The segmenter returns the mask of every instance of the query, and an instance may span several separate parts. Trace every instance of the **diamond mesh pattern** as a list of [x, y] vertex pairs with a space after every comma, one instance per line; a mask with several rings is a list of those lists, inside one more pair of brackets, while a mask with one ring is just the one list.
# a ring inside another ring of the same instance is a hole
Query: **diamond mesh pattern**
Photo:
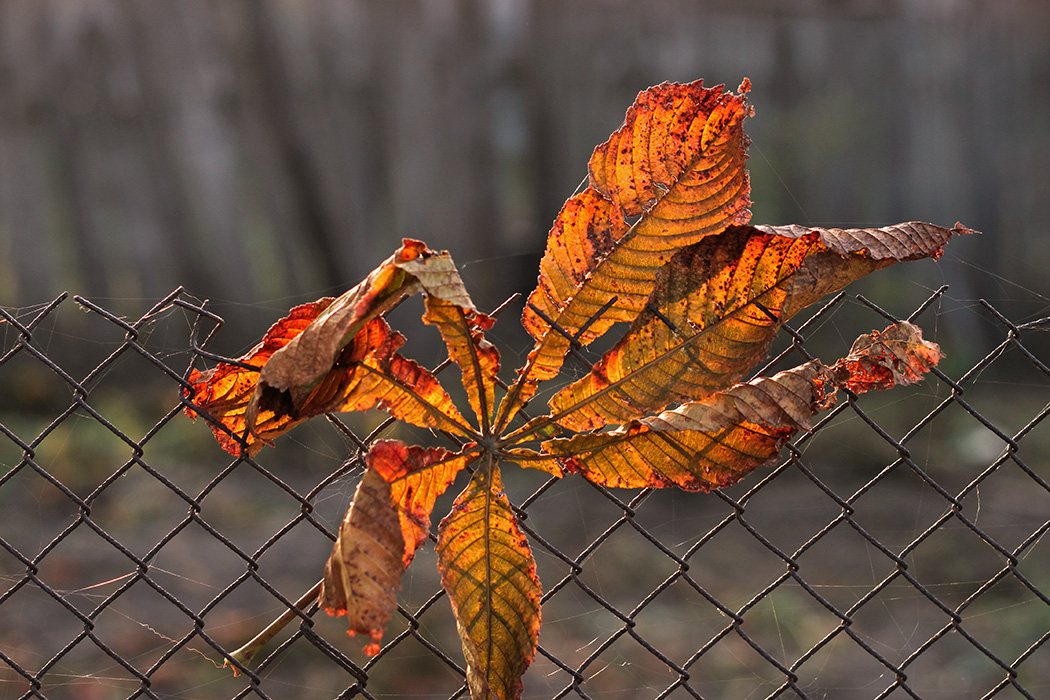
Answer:
[[[503, 478], [532, 541], [545, 591], [539, 653], [524, 682], [529, 698], [1038, 698], [1050, 695], [1050, 489], [1048, 483], [1050, 372], [1044, 337], [1050, 318], [1016, 324], [989, 302], [946, 310], [947, 288], [941, 288], [908, 316], [944, 345], [949, 357], [922, 386], [845, 399], [784, 452], [784, 462], [718, 494], [610, 491], [573, 478], [558, 480], [508, 468]], [[204, 303], [178, 289], [133, 322], [78, 296], [0, 315], [0, 698], [299, 698], [466, 697], [461, 652], [430, 549], [423, 548], [406, 577], [399, 610], [376, 657], [366, 657], [338, 622], [294, 603], [318, 579], [370, 442], [400, 429], [380, 416], [333, 416], [301, 427], [255, 459], [225, 461], [206, 428], [186, 419], [180, 397], [189, 369], [224, 359], [206, 349], [222, 322]], [[832, 361], [846, 350], [837, 326], [881, 327], [894, 316], [863, 298], [839, 294], [789, 333], [765, 372], [817, 355]], [[221, 668], [231, 652], [279, 614], [291, 610], [298, 618], [238, 677]], [[929, 332], [977, 322], [995, 342], [981, 350]], [[434, 510], [447, 512], [455, 485]], [[65, 313], [74, 303], [87, 314]]]

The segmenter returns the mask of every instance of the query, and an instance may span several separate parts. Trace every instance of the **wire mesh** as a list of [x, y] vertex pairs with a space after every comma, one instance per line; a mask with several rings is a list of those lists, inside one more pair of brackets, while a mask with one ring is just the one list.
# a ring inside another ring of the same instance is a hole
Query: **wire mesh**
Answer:
[[[845, 399], [785, 450], [783, 462], [716, 494], [605, 489], [576, 478], [556, 479], [528, 470], [506, 470], [503, 480], [533, 547], [545, 593], [539, 651], [524, 680], [528, 698], [1005, 698], [1050, 696], [1050, 559], [1044, 536], [1050, 524], [1047, 471], [1050, 370], [1042, 337], [1050, 318], [1016, 324], [989, 302], [946, 310], [942, 287], [907, 316], [946, 343], [949, 357], [921, 386]], [[184, 415], [188, 371], [227, 359], [209, 350], [222, 321], [205, 303], [178, 289], [132, 322], [84, 298], [62, 296], [40, 307], [0, 311], [0, 688], [0, 698], [295, 698], [468, 697], [458, 636], [435, 570], [432, 547], [421, 550], [405, 578], [398, 609], [378, 655], [367, 657], [338, 621], [295, 603], [318, 579], [371, 441], [405, 429], [380, 415], [336, 416], [302, 426], [256, 458], [224, 459], [207, 429]], [[842, 339], [898, 319], [867, 299], [839, 294], [787, 332], [763, 373], [822, 354], [845, 351]], [[246, 667], [229, 655], [273, 618], [289, 610], [299, 619]], [[994, 342], [985, 350], [951, 343], [951, 317], [976, 317]], [[443, 513], [462, 484], [456, 484], [434, 510]], [[586, 348], [573, 351], [586, 366]], [[73, 304], [87, 314], [63, 313]]]

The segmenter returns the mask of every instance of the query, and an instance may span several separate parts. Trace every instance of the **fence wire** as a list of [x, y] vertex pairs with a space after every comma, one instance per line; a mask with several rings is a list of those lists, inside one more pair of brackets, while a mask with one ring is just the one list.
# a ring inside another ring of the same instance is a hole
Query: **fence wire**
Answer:
[[[503, 478], [534, 549], [544, 590], [540, 651], [524, 679], [527, 698], [1050, 698], [1050, 489], [1048, 485], [1050, 374], [1044, 340], [1050, 318], [1016, 324], [987, 301], [946, 311], [943, 287], [907, 316], [944, 344], [949, 356], [921, 386], [845, 399], [784, 451], [784, 462], [712, 495], [661, 490], [625, 491], [508, 468]], [[371, 441], [383, 436], [425, 440], [377, 414], [334, 416], [302, 426], [254, 459], [225, 460], [203, 423], [193, 424], [184, 413], [188, 372], [226, 358], [209, 350], [222, 321], [205, 303], [178, 289], [133, 322], [83, 298], [63, 296], [40, 306], [0, 312], [0, 698], [467, 698], [455, 625], [439, 585], [432, 548], [423, 548], [405, 578], [398, 609], [377, 656], [366, 657], [339, 621], [295, 602], [319, 577]], [[848, 349], [848, 338], [898, 319], [866, 299], [840, 294], [787, 333], [765, 372]], [[275, 617], [290, 610], [298, 619], [236, 676], [224, 667], [232, 652]], [[993, 341], [986, 349], [951, 341], [950, 320], [962, 317]], [[439, 500], [435, 514], [446, 513], [459, 484]]]

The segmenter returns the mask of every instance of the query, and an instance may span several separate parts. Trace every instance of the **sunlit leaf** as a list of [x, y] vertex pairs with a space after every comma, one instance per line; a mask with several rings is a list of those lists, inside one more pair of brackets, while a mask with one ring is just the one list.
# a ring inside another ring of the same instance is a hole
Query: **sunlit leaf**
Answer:
[[453, 453], [437, 448], [410, 447], [398, 441], [381, 440], [373, 444], [367, 456], [368, 467], [360, 482], [326, 566], [319, 604], [331, 615], [347, 615], [350, 634], [366, 634], [371, 638], [364, 650], [370, 654], [378, 653], [380, 641], [394, 609], [402, 575], [419, 547], [427, 539], [434, 502], [473, 456], [469, 453]]
[[467, 488], [457, 499], [452, 510], [440, 525], [437, 549], [443, 587], [449, 594], [467, 661], [467, 680], [473, 698], [507, 700], [520, 697], [522, 688], [521, 676], [534, 658], [540, 624], [540, 588], [531, 551], [503, 492], [498, 468], [488, 463], [480, 467]]
[[341, 526], [337, 540], [325, 568], [320, 604], [330, 615], [347, 615], [350, 635], [365, 634], [371, 638], [365, 649], [370, 655], [378, 652], [380, 641], [396, 604], [396, 599], [405, 565], [403, 560], [406, 544], [400, 525], [397, 508], [392, 498], [390, 485], [374, 470], [368, 469], [359, 483], [351, 506]]
[[860, 336], [854, 343], [848, 356], [839, 360], [832, 369], [840, 386], [859, 394], [873, 390], [883, 390], [898, 385], [910, 385], [923, 380], [926, 373], [944, 357], [938, 345], [923, 339], [921, 329], [911, 323], [899, 323], [891, 326], [881, 332], [876, 331]]
[[954, 233], [969, 232], [961, 227], [950, 229], [913, 222], [880, 229], [847, 230], [794, 227], [732, 227], [718, 237], [711, 237], [678, 252], [659, 273], [652, 297], [623, 338], [594, 365], [591, 372], [553, 397], [550, 402], [551, 413], [561, 425], [577, 431], [594, 429], [609, 423], [624, 423], [679, 401], [704, 398], [737, 382], [763, 357], [780, 327], [798, 311], [870, 272], [899, 261], [936, 256]]
[[688, 403], [677, 409], [631, 423], [609, 433], [590, 433], [543, 442], [543, 451], [562, 457], [567, 471], [579, 473], [592, 482], [607, 486], [632, 488], [676, 486], [683, 489], [707, 491], [731, 485], [755, 469], [774, 459], [788, 439], [799, 429], [808, 429], [811, 416], [831, 401], [826, 370], [818, 362], [811, 362], [769, 378], [760, 378], [731, 388], [699, 402]]
[[406, 295], [423, 290], [429, 295], [472, 307], [454, 264], [448, 253], [429, 250], [422, 242], [405, 238], [401, 248], [379, 266], [361, 283], [337, 299], [300, 334], [272, 356], [263, 367], [254, 400], [274, 407], [279, 406], [291, 416], [297, 416], [318, 383], [322, 382], [339, 359], [345, 347], [369, 321], [389, 309]]
[[[400, 418], [425, 427], [471, 435], [475, 433], [430, 372], [395, 352], [405, 340], [400, 334], [392, 333], [384, 322], [368, 325], [407, 294], [422, 290], [429, 298], [457, 305], [473, 318], [476, 313], [449, 254], [428, 250], [422, 242], [406, 239], [399, 250], [373, 271], [363, 282], [337, 299], [326, 298], [296, 308], [270, 329], [260, 344], [239, 360], [239, 364], [262, 369], [258, 371], [225, 362], [206, 372], [192, 371], [189, 380], [195, 389], [184, 393], [206, 415], [222, 448], [238, 455], [242, 439], [250, 456], [256, 454], [263, 445], [307, 418], [331, 411], [348, 411], [380, 406]], [[198, 413], [189, 407], [186, 411], [194, 418]]]
[[[437, 531], [438, 568], [453, 609], [467, 664], [467, 681], [473, 700], [511, 700], [522, 696], [522, 675], [535, 657], [540, 620], [540, 589], [534, 557], [503, 489], [498, 464], [512, 462], [557, 477], [573, 472], [606, 487], [675, 487], [704, 491], [726, 487], [777, 458], [788, 439], [811, 428], [814, 415], [832, 405], [838, 387], [858, 393], [918, 382], [943, 355], [906, 322], [859, 338], [850, 354], [828, 368], [817, 359], [771, 377], [741, 381], [765, 355], [776, 332], [798, 311], [870, 272], [902, 260], [937, 257], [951, 236], [971, 231], [916, 222], [868, 229], [751, 226], [744, 120], [751, 115], [746, 78], [736, 94], [697, 83], [658, 85], [639, 94], [620, 128], [590, 156], [588, 185], [566, 202], [554, 222], [522, 322], [534, 345], [497, 409], [500, 355], [484, 336], [494, 321], [475, 308], [450, 256], [409, 239], [361, 283], [340, 297], [297, 307], [240, 360], [191, 374], [187, 413], [205, 416], [225, 450], [249, 454], [304, 419], [331, 412], [383, 409], [391, 416], [450, 438], [459, 451], [411, 446], [390, 439], [372, 442], [365, 470], [318, 587], [321, 606], [331, 614], [347, 616], [350, 633], [367, 635], [366, 653], [377, 654], [407, 566], [430, 535], [430, 517], [436, 500], [465, 468], [474, 474]], [[432, 372], [398, 353], [405, 341], [383, 318], [406, 294], [424, 294], [424, 322], [439, 330], [476, 422], [464, 416]], [[587, 373], [551, 396], [547, 416], [529, 405], [542, 381], [558, 377], [567, 353], [580, 352], [619, 322], [628, 330]], [[290, 610], [227, 659], [246, 664], [296, 613]], [[309, 593], [295, 607], [306, 609]]]
[[[406, 342], [402, 334], [392, 331], [384, 319], [376, 318], [369, 322], [344, 349], [331, 370], [304, 400], [298, 414], [299, 418], [331, 412], [344, 412], [379, 408], [400, 419], [418, 426], [452, 432], [468, 437], [474, 434], [468, 423], [433, 374], [414, 361], [403, 357], [396, 351]], [[292, 411], [292, 407], [270, 406], [268, 399], [284, 400], [287, 394], [266, 393], [258, 405], [261, 410], [271, 409], [278, 414], [285, 410]]]
[[492, 327], [493, 319], [472, 309], [435, 297], [428, 296], [426, 300], [426, 312], [422, 320], [438, 327], [446, 344], [449, 355], [461, 369], [462, 383], [482, 431], [487, 432], [495, 405], [495, 382], [499, 369], [499, 351], [484, 338], [483, 331]]
[[368, 458], [368, 467], [378, 472], [391, 487], [391, 497], [397, 507], [402, 531], [405, 541], [404, 562], [407, 567], [416, 549], [424, 543], [428, 536], [431, 512], [437, 498], [443, 493], [463, 468], [478, 456], [479, 450], [469, 447], [461, 452], [453, 453], [440, 448], [425, 448], [409, 446], [398, 440], [378, 440], [370, 447]]
[[[584, 346], [602, 334], [615, 322], [634, 320], [652, 290], [656, 271], [679, 249], [749, 219], [749, 184], [745, 164], [747, 140], [742, 123], [751, 110], [742, 96], [727, 92], [720, 86], [706, 90], [700, 81], [686, 85], [666, 83], [642, 92], [628, 112], [623, 126], [591, 155], [589, 189], [569, 201], [554, 224], [540, 268], [538, 286], [529, 299], [521, 322], [537, 341], [500, 415], [502, 425], [533, 392], [538, 382], [556, 376], [571, 342], [566, 334]], [[638, 217], [630, 226], [626, 219]], [[554, 322], [562, 332], [551, 329]]]
[[540, 470], [558, 478], [564, 477], [564, 471], [561, 467], [558, 460], [552, 455], [525, 448], [506, 448], [499, 454], [504, 461], [515, 463], [521, 467]]
[[[227, 363], [220, 363], [215, 367], [204, 372], [192, 371], [189, 378], [194, 391], [184, 390], [184, 396], [205, 414], [219, 444], [223, 449], [235, 455], [240, 454], [242, 440], [249, 455], [253, 456], [264, 446], [266, 438], [288, 430], [301, 421], [285, 415], [276, 415], [271, 411], [260, 412], [256, 418], [255, 432], [263, 436], [262, 440], [247, 430], [245, 414], [255, 390], [260, 370]], [[272, 355], [290, 342], [332, 304], [333, 298], [322, 299], [293, 308], [286, 317], [274, 324], [266, 333], [260, 343], [238, 360], [238, 364], [260, 369]], [[201, 414], [188, 406], [186, 412], [192, 419]]]
[[914, 383], [942, 357], [937, 345], [922, 340], [920, 331], [910, 324], [902, 323], [861, 339], [848, 356], [829, 369], [816, 360], [768, 378], [763, 377], [735, 385], [727, 390], [652, 417], [634, 421], [611, 432], [582, 434], [543, 442], [543, 451], [561, 457], [565, 468], [601, 485], [630, 488], [675, 486], [689, 490], [709, 490], [732, 485], [757, 468], [775, 459], [783, 445], [799, 430], [810, 430], [812, 415], [833, 405], [836, 387], [845, 386], [855, 390], [884, 389], [899, 384]]

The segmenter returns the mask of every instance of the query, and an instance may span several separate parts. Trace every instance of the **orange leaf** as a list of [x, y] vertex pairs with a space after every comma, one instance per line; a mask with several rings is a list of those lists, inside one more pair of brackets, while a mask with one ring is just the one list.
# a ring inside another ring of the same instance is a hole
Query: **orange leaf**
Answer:
[[503, 460], [514, 463], [522, 467], [540, 470], [558, 478], [564, 477], [564, 473], [557, 459], [552, 455], [546, 454], [529, 449], [528, 448], [508, 448], [501, 450], [500, 456]]
[[468, 437], [475, 434], [434, 375], [414, 361], [403, 357], [395, 351], [406, 341], [402, 335], [391, 330], [385, 319], [375, 318], [368, 322], [341, 352], [332, 368], [302, 401], [298, 409], [288, 404], [288, 393], [264, 389], [258, 402], [249, 407], [249, 421], [253, 409], [278, 415], [294, 416], [297, 421], [324, 413], [363, 410], [378, 407], [398, 418], [422, 427], [449, 431]]
[[[284, 432], [301, 421], [286, 415], [276, 415], [271, 411], [260, 412], [256, 418], [256, 432], [263, 436], [262, 440], [247, 430], [245, 415], [250, 400], [255, 390], [260, 371], [220, 362], [215, 368], [202, 372], [192, 371], [188, 381], [194, 386], [193, 391], [184, 390], [184, 394], [200, 411], [187, 407], [186, 412], [192, 419], [204, 414], [220, 446], [232, 455], [239, 455], [242, 441], [249, 456], [254, 456], [262, 447], [268, 437]], [[274, 324], [266, 333], [260, 343], [237, 361], [242, 364], [261, 368], [272, 355], [286, 345], [332, 304], [333, 298], [323, 298], [317, 301], [292, 308], [288, 316]]]
[[859, 392], [917, 382], [943, 356], [938, 346], [922, 339], [920, 328], [904, 322], [859, 338], [848, 356], [829, 369], [816, 360], [768, 378], [760, 377], [705, 398], [622, 427], [609, 433], [591, 433], [543, 442], [543, 451], [561, 458], [567, 471], [580, 473], [589, 480], [609, 487], [660, 487], [674, 485], [687, 490], [708, 490], [728, 486], [775, 458], [783, 445], [799, 430], [811, 430], [811, 415], [834, 404], [835, 389], [840, 386]]
[[709, 397], [640, 421], [634, 421], [610, 433], [592, 433], [545, 441], [542, 446], [545, 452], [562, 457], [567, 471], [580, 473], [590, 481], [607, 486], [632, 488], [677, 486], [682, 489], [707, 491], [732, 485], [752, 471], [774, 459], [788, 439], [799, 429], [809, 429], [812, 414], [833, 404], [834, 387], [826, 370], [819, 362], [810, 362], [772, 377], [755, 379]]
[[492, 327], [495, 320], [470, 308], [434, 297], [427, 296], [426, 309], [423, 319], [426, 323], [437, 326], [446, 344], [450, 356], [461, 369], [462, 383], [471, 406], [482, 428], [482, 433], [488, 433], [495, 399], [495, 382], [499, 369], [499, 351], [484, 339], [483, 331]]
[[578, 431], [594, 429], [609, 423], [623, 423], [678, 401], [704, 398], [737, 382], [761, 359], [781, 326], [798, 311], [870, 272], [898, 261], [937, 255], [954, 233], [969, 232], [958, 226], [954, 229], [915, 222], [879, 229], [846, 230], [793, 227], [731, 227], [721, 234], [679, 251], [660, 271], [648, 304], [619, 343], [602, 357], [589, 374], [557, 394], [549, 401], [553, 418], [562, 426]]
[[855, 342], [848, 356], [839, 360], [831, 369], [839, 385], [860, 394], [868, 391], [887, 389], [897, 385], [909, 385], [921, 381], [924, 375], [944, 357], [938, 345], [923, 339], [921, 329], [911, 323], [897, 323], [880, 332], [876, 331], [859, 337]]
[[479, 469], [440, 526], [437, 549], [443, 588], [449, 593], [467, 663], [467, 680], [473, 699], [508, 700], [520, 697], [522, 689], [521, 677], [534, 657], [540, 624], [540, 587], [529, 545], [502, 490], [499, 469], [488, 463]]
[[429, 294], [473, 308], [449, 253], [429, 250], [422, 242], [405, 238], [401, 248], [377, 268], [361, 283], [337, 299], [299, 335], [273, 355], [262, 369], [255, 401], [262, 401], [264, 392], [272, 395], [265, 399], [269, 406], [282, 406], [288, 415], [296, 416], [313, 390], [332, 369], [344, 348], [371, 319], [388, 310], [405, 295], [423, 290]]
[[347, 615], [350, 634], [368, 634], [371, 640], [365, 648], [366, 653], [375, 654], [396, 603], [401, 578], [419, 546], [427, 539], [431, 513], [436, 499], [452, 482], [457, 474], [475, 455], [407, 446], [401, 442], [383, 440], [373, 444], [367, 456], [368, 466], [344, 520], [326, 567], [319, 603], [330, 615]]
[[[740, 96], [725, 92], [722, 85], [706, 90], [700, 80], [689, 84], [664, 83], [642, 91], [627, 112], [623, 125], [603, 144], [595, 148], [589, 163], [590, 185], [613, 201], [626, 217], [636, 216], [652, 210], [675, 188], [679, 191], [665, 206], [659, 221], [668, 235], [682, 231], [691, 236], [697, 223], [685, 219], [712, 215], [711, 197], [734, 202], [733, 208], [748, 205], [745, 183], [733, 182], [742, 175], [736, 171], [736, 159], [743, 157], [742, 121], [750, 113], [743, 96], [751, 87], [746, 80], [740, 87]], [[741, 186], [745, 187], [744, 200], [740, 202]], [[728, 165], [731, 173], [722, 172]]]
[[[655, 272], [679, 249], [748, 219], [749, 187], [745, 166], [747, 141], [742, 120], [752, 112], [742, 96], [725, 92], [722, 86], [706, 90], [700, 81], [686, 85], [665, 83], [640, 93], [620, 129], [594, 151], [590, 165], [590, 188], [567, 202], [553, 227], [536, 286], [521, 321], [536, 340], [527, 364], [500, 411], [499, 425], [504, 426], [524, 401], [534, 393], [538, 382], [556, 376], [571, 342], [562, 332], [553, 331], [547, 318], [584, 346], [603, 334], [614, 322], [634, 320], [653, 288]], [[639, 217], [631, 226], [624, 217]], [[599, 319], [592, 318], [605, 307]]]
[[[421, 290], [436, 302], [451, 304], [483, 326], [448, 253], [428, 250], [422, 242], [405, 239], [401, 248], [357, 286], [337, 299], [326, 298], [295, 308], [288, 317], [274, 325], [256, 348], [242, 358], [240, 363], [262, 368], [258, 372], [224, 362], [206, 373], [191, 372], [190, 380], [195, 389], [185, 395], [211, 417], [211, 427], [223, 449], [238, 455], [242, 438], [250, 455], [303, 420], [330, 411], [361, 410], [377, 406], [402, 419], [424, 427], [455, 432], [468, 437], [476, 435], [431, 372], [394, 352], [405, 342], [402, 335], [391, 332], [385, 322], [371, 323], [408, 293]], [[480, 348], [485, 363], [496, 354], [494, 349]], [[198, 412], [186, 409], [193, 418]]]
[[397, 505], [401, 527], [405, 540], [404, 563], [407, 567], [414, 555], [415, 550], [425, 542], [430, 525], [430, 517], [435, 501], [447, 488], [463, 468], [479, 454], [469, 447], [461, 453], [453, 453], [440, 448], [422, 448], [415, 446], [408, 446], [397, 440], [379, 440], [372, 445], [369, 452], [368, 463], [370, 468], [376, 470], [391, 487], [392, 500]]

